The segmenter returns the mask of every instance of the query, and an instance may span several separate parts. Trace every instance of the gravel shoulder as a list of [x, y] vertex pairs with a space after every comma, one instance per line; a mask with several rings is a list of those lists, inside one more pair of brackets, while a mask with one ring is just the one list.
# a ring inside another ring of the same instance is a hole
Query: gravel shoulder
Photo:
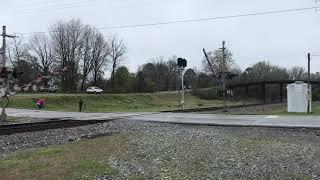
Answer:
[[269, 179], [318, 179], [320, 175], [320, 131], [258, 128], [233, 128], [200, 126], [178, 125], [121, 120], [102, 124], [66, 129], [50, 130], [42, 132], [28, 133], [0, 137], [0, 154], [3, 159], [13, 153], [33, 149], [77, 142], [81, 139], [96, 138], [101, 135], [114, 134], [125, 136], [127, 141], [125, 148], [112, 154], [111, 158], [103, 159], [105, 163], [117, 170], [118, 174], [112, 176], [101, 174], [96, 175], [96, 179], [125, 179], [135, 177], [146, 179], [213, 179], [218, 178], [237, 179], [241, 178], [250, 179], [264, 178]]

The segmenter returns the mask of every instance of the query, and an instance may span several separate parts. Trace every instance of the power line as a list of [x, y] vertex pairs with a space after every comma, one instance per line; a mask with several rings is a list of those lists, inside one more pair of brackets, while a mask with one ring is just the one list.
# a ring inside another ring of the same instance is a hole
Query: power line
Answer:
[[[44, 5], [56, 3], [61, 3], [61, 0], [49, 0], [45, 1], [25, 1], [21, 3], [17, 4], [20, 6], [25, 7], [29, 7], [37, 5]], [[62, 2], [62, 3], [63, 3], [69, 2], [67, 0], [66, 2]], [[75, 1], [74, 3], [76, 3]], [[15, 6], [17, 6], [16, 4]]]
[[[188, 23], [194, 22], [209, 21], [219, 20], [223, 19], [227, 19], [245, 17], [255, 16], [266, 15], [278, 14], [294, 12], [302, 11], [313, 10], [320, 8], [320, 6], [314, 6], [310, 7], [290, 9], [289, 9], [273, 11], [269, 11], [253, 13], [241, 14], [225, 16], [213, 17], [197, 19], [182, 20], [172, 21], [163, 22], [151, 23], [142, 24], [128, 25], [114, 26], [95, 28], [100, 30], [117, 29], [134, 28], [141, 27], [156, 26], [173, 24]], [[55, 32], [53, 31], [47, 31], [45, 32], [32, 32], [20, 33], [16, 33], [22, 35], [27, 34], [44, 33]]]
[[37, 5], [42, 4], [48, 4], [52, 3], [61, 2], [61, 0], [48, 0], [46, 1], [28, 1], [23, 3], [22, 5], [26, 5], [31, 6], [37, 4]]
[[[17, 9], [16, 12], [21, 14], [32, 13], [36, 10], [44, 10], [52, 8], [54, 8], [54, 10], [64, 9], [78, 7], [91, 5], [94, 1], [100, 1], [98, 0], [89, 0], [85, 1], [75, 2], [69, 3], [65, 3], [52, 5], [46, 6], [39, 6], [35, 8], [27, 8]], [[20, 14], [15, 14], [18, 15]], [[54, 2], [53, 0], [52, 2]], [[75, 4], [76, 3], [78, 4]]]

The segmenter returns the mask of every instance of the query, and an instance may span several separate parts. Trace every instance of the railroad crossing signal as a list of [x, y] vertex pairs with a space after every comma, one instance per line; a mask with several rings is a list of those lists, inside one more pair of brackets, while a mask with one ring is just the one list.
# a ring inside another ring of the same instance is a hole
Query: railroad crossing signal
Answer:
[[[1, 87], [1, 90], [4, 92], [8, 92], [9, 84], [8, 74], [6, 73], [10, 73], [7, 71], [6, 64], [6, 38], [15, 38], [18, 36], [8, 35], [6, 32], [6, 26], [3, 26], [2, 29], [2, 34], [0, 34], [1, 37], [2, 35], [3, 40], [1, 53], [2, 55], [2, 63], [1, 76], [5, 77], [3, 81], [3, 87]], [[5, 109], [6, 107], [4, 102], [5, 96], [2, 96], [1, 98], [3, 102], [2, 105], [2, 111], [0, 117], [0, 121], [5, 121], [6, 119], [6, 113]]]
[[187, 66], [187, 60], [182, 58], [178, 58], [177, 63], [178, 61], [178, 66], [182, 68], [188, 67]]
[[184, 84], [185, 86], [184, 82], [184, 79], [185, 67], [187, 67], [187, 60], [182, 58], [178, 58], [177, 61], [179, 68], [180, 66], [181, 72], [181, 107], [183, 111], [185, 107], [185, 101]]

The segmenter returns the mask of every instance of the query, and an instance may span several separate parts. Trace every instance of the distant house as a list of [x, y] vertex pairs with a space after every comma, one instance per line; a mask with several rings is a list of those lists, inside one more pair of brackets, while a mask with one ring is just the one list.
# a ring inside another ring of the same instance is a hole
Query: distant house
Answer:
[[39, 90], [38, 86], [37, 85], [33, 85], [32, 88], [33, 91], [36, 92]]

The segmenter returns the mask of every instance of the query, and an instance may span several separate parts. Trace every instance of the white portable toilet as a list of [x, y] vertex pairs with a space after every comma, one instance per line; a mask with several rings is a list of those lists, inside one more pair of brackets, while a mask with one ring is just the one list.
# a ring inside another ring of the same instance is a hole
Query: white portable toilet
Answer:
[[[309, 101], [308, 89], [308, 85], [307, 83], [299, 82], [295, 82], [297, 83], [287, 85], [287, 90], [288, 108], [288, 112], [299, 113], [307, 113]], [[310, 113], [311, 111], [311, 102], [310, 104]]]

